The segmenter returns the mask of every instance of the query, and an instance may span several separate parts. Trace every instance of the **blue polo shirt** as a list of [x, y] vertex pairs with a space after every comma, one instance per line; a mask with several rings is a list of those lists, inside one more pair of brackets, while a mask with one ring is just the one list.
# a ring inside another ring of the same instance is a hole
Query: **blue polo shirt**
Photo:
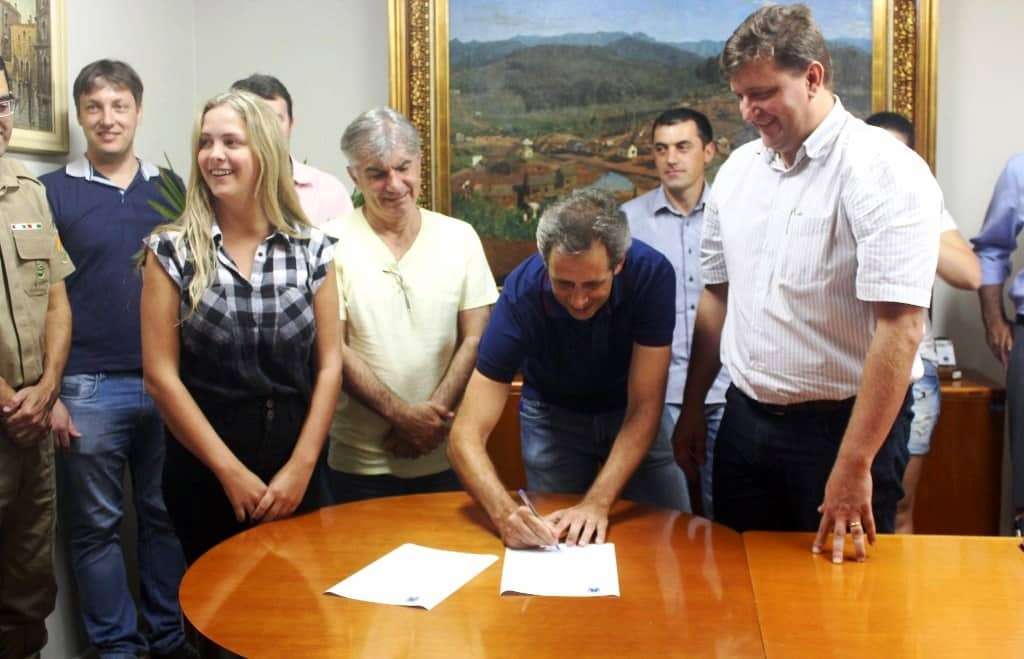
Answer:
[[478, 349], [477, 368], [483, 375], [500, 382], [510, 382], [517, 372], [523, 372], [524, 381], [523, 396], [582, 413], [593, 414], [623, 409], [627, 402], [627, 381], [634, 343], [649, 346], [671, 346], [675, 321], [675, 276], [671, 265], [662, 254], [641, 241], [633, 240], [620, 273], [614, 277], [611, 294], [605, 305], [590, 320], [575, 320], [554, 297], [546, 267], [539, 253], [529, 257], [509, 274]]
[[84, 157], [41, 177], [62, 244], [76, 265], [76, 271], [65, 280], [73, 316], [71, 349], [65, 375], [121, 371], [138, 371], [142, 368], [139, 306], [141, 294], [141, 273], [135, 265], [134, 257], [142, 248], [144, 239], [157, 225], [167, 222], [150, 206], [151, 199], [167, 205], [159, 187], [159, 168], [152, 164], [140, 161], [139, 171], [126, 189], [118, 187], [93, 168]]

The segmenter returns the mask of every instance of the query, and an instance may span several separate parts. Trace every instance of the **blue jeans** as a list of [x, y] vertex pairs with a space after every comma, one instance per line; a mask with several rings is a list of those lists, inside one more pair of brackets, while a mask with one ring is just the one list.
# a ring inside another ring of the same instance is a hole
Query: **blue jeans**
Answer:
[[[522, 398], [520, 405], [521, 446], [528, 487], [532, 491], [583, 494], [589, 489], [608, 456], [623, 422], [624, 410], [595, 414], [583, 414], [531, 399]], [[691, 508], [685, 476], [675, 459], [670, 437], [674, 425], [667, 410], [663, 415], [657, 434], [648, 453], [622, 491], [623, 498], [659, 507], [674, 509], [689, 513]]]
[[[60, 502], [69, 532], [72, 567], [79, 590], [82, 617], [89, 640], [102, 657], [135, 657], [150, 651], [167, 654], [185, 642], [177, 593], [186, 563], [164, 504], [161, 485], [165, 446], [161, 418], [151, 398], [144, 391], [140, 374], [102, 373], [65, 376], [62, 382], [62, 399], [82, 437], [71, 440], [70, 450], [60, 451], [61, 479]], [[138, 630], [136, 608], [130, 593], [119, 531], [124, 505], [123, 479], [126, 466], [130, 469], [135, 508], [138, 518], [138, 558], [141, 586], [141, 610], [150, 631], [148, 640]]]
[[940, 385], [936, 364], [928, 360], [923, 360], [924, 368], [924, 376], [912, 385], [912, 393], [913, 401], [912, 405], [913, 417], [908, 445], [910, 455], [924, 455], [929, 452], [931, 437], [938, 420], [941, 406], [941, 398]]
[[[701, 496], [704, 518], [713, 519], [712, 475], [713, 471], [713, 454], [715, 442], [725, 407], [724, 402], [714, 404], [706, 404], [704, 408], [706, 428], [705, 461], [700, 468]], [[671, 426], [666, 430], [670, 438], [681, 413], [681, 405], [670, 403], [665, 405], [668, 418], [663, 418], [663, 423], [670, 420]], [[664, 428], [659, 432], [666, 432]]]

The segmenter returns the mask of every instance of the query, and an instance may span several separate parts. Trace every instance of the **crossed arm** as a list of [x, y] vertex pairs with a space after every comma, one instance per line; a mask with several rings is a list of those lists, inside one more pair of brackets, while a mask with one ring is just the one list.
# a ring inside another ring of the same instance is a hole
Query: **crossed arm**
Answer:
[[[454, 415], [453, 411], [469, 381], [476, 358], [477, 347], [490, 315], [490, 306], [461, 310], [458, 315], [459, 343], [444, 376], [428, 400], [419, 402], [405, 401], [383, 384], [365, 361], [345, 343], [343, 347], [344, 379], [345, 391], [391, 423], [394, 429], [385, 441], [385, 449], [400, 457], [416, 458], [435, 449], [447, 437], [449, 424]], [[342, 322], [342, 332], [345, 336], [345, 326]]]

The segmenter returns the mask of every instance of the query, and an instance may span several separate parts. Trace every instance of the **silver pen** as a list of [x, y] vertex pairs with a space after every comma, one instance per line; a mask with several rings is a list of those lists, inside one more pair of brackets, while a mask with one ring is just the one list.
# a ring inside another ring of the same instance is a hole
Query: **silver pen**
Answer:
[[[518, 489], [517, 492], [519, 497], [523, 504], [527, 506], [533, 515], [543, 522], [543, 519], [532, 503], [524, 489]], [[556, 542], [553, 546], [556, 551], [562, 551], [556, 539]]]

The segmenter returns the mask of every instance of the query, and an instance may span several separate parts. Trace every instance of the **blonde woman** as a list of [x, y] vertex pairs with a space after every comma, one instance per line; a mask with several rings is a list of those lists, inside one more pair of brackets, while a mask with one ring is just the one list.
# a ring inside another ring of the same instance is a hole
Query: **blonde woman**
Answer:
[[272, 111], [263, 101], [245, 92], [233, 91], [210, 99], [196, 122], [193, 143], [194, 162], [183, 214], [177, 223], [156, 229], [147, 241], [142, 300], [142, 339], [145, 385], [163, 415], [168, 431], [164, 491], [167, 506], [190, 564], [209, 548], [250, 525], [318, 507], [323, 489], [317, 464], [340, 388], [341, 370], [337, 288], [332, 261], [334, 240], [311, 226], [300, 205], [291, 178], [287, 147]]

